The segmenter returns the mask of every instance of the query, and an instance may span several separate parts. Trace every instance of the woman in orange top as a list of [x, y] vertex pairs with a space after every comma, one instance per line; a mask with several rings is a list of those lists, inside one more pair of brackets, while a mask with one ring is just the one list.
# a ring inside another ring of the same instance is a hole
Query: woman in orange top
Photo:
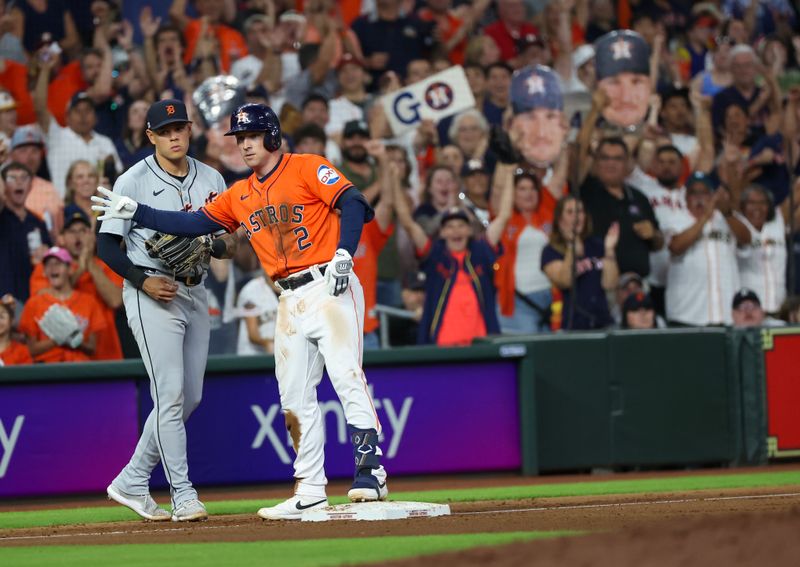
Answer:
[[[36, 362], [55, 362], [88, 361], [95, 351], [97, 340], [97, 333], [105, 330], [106, 324], [97, 302], [92, 296], [73, 290], [70, 278], [70, 265], [72, 260], [69, 252], [62, 248], [52, 246], [45, 255], [43, 261], [45, 274], [50, 282], [50, 286], [28, 300], [22, 312], [19, 328], [27, 337], [30, 352]], [[68, 345], [59, 345], [44, 333], [38, 323], [53, 304], [58, 304], [70, 310], [76, 317], [83, 333], [83, 342], [73, 349]]]
[[499, 257], [495, 280], [498, 291], [499, 321], [503, 333], [529, 334], [549, 331], [549, 311], [552, 300], [551, 285], [540, 266], [541, 253], [548, 242], [556, 200], [548, 188], [542, 188], [538, 177], [518, 168], [514, 180], [514, 209], [511, 218], [502, 235], [503, 255]]
[[11, 307], [4, 303], [0, 303], [0, 366], [5, 366], [19, 364], [31, 364], [33, 361], [27, 347], [19, 342], [12, 340], [11, 335], [13, 320], [13, 311]]

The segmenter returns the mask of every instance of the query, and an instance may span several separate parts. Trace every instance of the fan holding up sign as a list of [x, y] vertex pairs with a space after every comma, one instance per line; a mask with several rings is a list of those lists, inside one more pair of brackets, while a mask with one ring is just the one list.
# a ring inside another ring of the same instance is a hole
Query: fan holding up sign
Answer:
[[608, 33], [597, 39], [594, 45], [595, 49], [596, 71], [599, 87], [605, 91], [609, 99], [609, 103], [602, 112], [603, 118], [611, 124], [627, 128], [638, 126], [643, 122], [647, 113], [653, 86], [650, 77], [650, 48], [642, 36], [630, 30], [617, 30]]
[[545, 168], [551, 165], [558, 157], [562, 149], [567, 132], [566, 120], [563, 111], [563, 97], [558, 77], [550, 68], [540, 65], [524, 67], [513, 75], [511, 87], [511, 100], [514, 116], [511, 123], [510, 134], [515, 146], [526, 162], [537, 167]]

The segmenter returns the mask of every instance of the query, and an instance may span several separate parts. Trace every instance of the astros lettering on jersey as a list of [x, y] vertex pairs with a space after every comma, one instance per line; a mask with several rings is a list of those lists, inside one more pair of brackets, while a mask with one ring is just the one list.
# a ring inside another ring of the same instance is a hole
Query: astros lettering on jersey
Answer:
[[340, 231], [339, 216], [333, 207], [340, 196], [353, 185], [323, 157], [309, 155], [284, 154], [273, 170], [261, 182], [254, 172], [249, 178], [237, 182], [211, 202], [201, 209], [209, 218], [233, 232], [242, 227], [261, 261], [265, 272], [274, 280], [283, 278], [314, 265], [328, 262], [336, 252]]

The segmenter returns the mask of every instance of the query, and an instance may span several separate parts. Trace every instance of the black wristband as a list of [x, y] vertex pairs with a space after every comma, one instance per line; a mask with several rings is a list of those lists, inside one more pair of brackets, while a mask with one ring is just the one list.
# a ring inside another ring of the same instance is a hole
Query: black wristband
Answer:
[[125, 275], [125, 279], [131, 282], [136, 288], [141, 290], [143, 286], [144, 282], [149, 276], [141, 269], [135, 266], [131, 266], [128, 270]]
[[211, 248], [211, 255], [213, 258], [222, 259], [227, 251], [227, 245], [225, 241], [221, 238], [217, 238], [212, 241]]

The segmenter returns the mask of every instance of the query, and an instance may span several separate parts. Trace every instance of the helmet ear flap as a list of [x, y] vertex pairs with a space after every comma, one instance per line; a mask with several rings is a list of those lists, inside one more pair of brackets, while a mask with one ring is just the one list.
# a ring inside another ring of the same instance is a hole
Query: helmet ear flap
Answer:
[[266, 150], [272, 152], [274, 152], [281, 148], [282, 142], [281, 137], [273, 131], [266, 131], [264, 135], [263, 143]]

